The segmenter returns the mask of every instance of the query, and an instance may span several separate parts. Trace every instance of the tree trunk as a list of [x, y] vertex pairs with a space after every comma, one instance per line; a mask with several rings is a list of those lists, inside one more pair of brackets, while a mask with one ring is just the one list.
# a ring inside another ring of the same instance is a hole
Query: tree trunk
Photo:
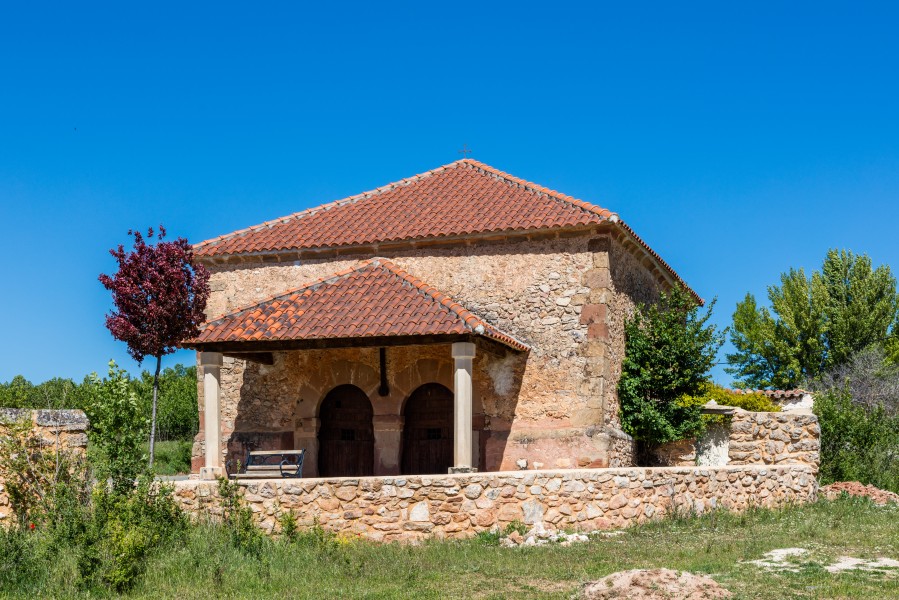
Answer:
[[149, 446], [149, 466], [152, 470], [154, 459], [156, 426], [157, 414], [157, 404], [159, 381], [159, 377], [161, 365], [161, 355], [156, 357], [157, 361], [154, 377], [152, 402], [151, 423], [151, 428]]

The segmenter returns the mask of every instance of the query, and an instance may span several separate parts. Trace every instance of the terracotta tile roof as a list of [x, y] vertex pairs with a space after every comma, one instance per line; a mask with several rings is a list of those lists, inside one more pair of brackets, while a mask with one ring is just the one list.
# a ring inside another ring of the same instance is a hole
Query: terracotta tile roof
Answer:
[[522, 232], [585, 226], [610, 223], [616, 226], [650, 255], [670, 277], [691, 292], [698, 301], [703, 302], [663, 259], [647, 245], [616, 213], [506, 173], [475, 160], [466, 158], [418, 175], [366, 192], [204, 241], [194, 246], [196, 257], [275, 253], [281, 251], [326, 249], [382, 243], [461, 237], [479, 234]]
[[343, 271], [305, 286], [287, 291], [266, 300], [207, 322], [198, 337], [182, 344], [186, 347], [200, 347], [210, 343], [346, 339], [350, 338], [461, 335], [469, 334], [487, 337], [520, 351], [528, 351], [528, 346], [501, 331], [471, 312], [459, 303], [383, 258], [362, 261], [357, 267]]
[[338, 201], [313, 208], [197, 244], [194, 252], [199, 256], [352, 246], [381, 242], [465, 235], [479, 233], [545, 229], [599, 223], [613, 216], [610, 211], [508, 175], [471, 159], [463, 159], [422, 174]]

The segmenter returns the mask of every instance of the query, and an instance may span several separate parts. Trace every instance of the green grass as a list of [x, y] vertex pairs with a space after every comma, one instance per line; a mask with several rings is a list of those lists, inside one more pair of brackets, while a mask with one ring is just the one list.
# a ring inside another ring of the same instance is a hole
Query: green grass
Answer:
[[[477, 539], [462, 541], [431, 541], [420, 546], [388, 545], [307, 535], [294, 543], [267, 540], [259, 553], [248, 553], [235, 547], [223, 527], [205, 523], [191, 528], [186, 538], [159, 548], [146, 563], [146, 570], [129, 596], [140, 598], [250, 598], [271, 597], [314, 598], [571, 598], [584, 583], [624, 569], [663, 567], [710, 575], [740, 599], [822, 598], [899, 598], [899, 573], [828, 573], [823, 567], [842, 555], [864, 558], [885, 557], [899, 559], [899, 506], [877, 507], [866, 500], [845, 498], [777, 511], [754, 510], [742, 515], [719, 513], [694, 518], [670, 519], [626, 530], [624, 534], [566, 547], [503, 548]], [[36, 568], [33, 580], [14, 589], [0, 589], [0, 595], [11, 597], [61, 597], [88, 596], [78, 590], [74, 557], [60, 550], [48, 573]], [[767, 550], [799, 546], [811, 551], [798, 565], [798, 572], [767, 572], [744, 562], [760, 558]]]
[[[190, 472], [190, 464], [193, 441], [171, 440], [173, 441], [157, 441], [155, 444], [155, 452], [154, 469], [157, 475], [171, 475], [186, 474]], [[149, 452], [148, 443], [145, 452]]]

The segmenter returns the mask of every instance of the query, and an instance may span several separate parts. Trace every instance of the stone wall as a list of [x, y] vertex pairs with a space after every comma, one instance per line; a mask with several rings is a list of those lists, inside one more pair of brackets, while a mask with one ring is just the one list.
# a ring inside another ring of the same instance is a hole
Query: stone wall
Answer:
[[[385, 478], [270, 480], [240, 484], [261, 528], [275, 532], [278, 515], [291, 510], [305, 527], [316, 521], [332, 532], [383, 541], [412, 541], [432, 537], [460, 538], [517, 521], [530, 525], [542, 522], [549, 529], [593, 530], [624, 527], [678, 511], [701, 512], [718, 507], [738, 511], [754, 506], [773, 507], [816, 500], [817, 486], [813, 468], [799, 465], [769, 467], [756, 465], [713, 468], [640, 468], [517, 472]], [[175, 496], [185, 510], [197, 514], [220, 514], [217, 482], [186, 481], [176, 483]]]
[[[22, 422], [30, 423], [32, 435], [43, 446], [81, 454], [86, 453], [88, 421], [83, 411], [77, 410], [39, 410], [0, 408], [0, 436], [6, 436], [9, 432], [9, 425]], [[5, 481], [0, 477], [0, 524], [7, 522], [13, 517]]]
[[[532, 468], [566, 468], [630, 463], [628, 442], [620, 439], [616, 388], [624, 349], [623, 325], [636, 303], [653, 299], [661, 285], [649, 269], [609, 233], [583, 232], [571, 236], [534, 240], [518, 240], [438, 248], [404, 249], [378, 252], [412, 274], [457, 299], [490, 322], [528, 344], [532, 352], [521, 354], [479, 344], [474, 384], [482, 420], [480, 440], [481, 469], [514, 469], [522, 459]], [[308, 428], [325, 393], [323, 383], [346, 384], [314, 367], [305, 373], [297, 373], [320, 361], [345, 363], [344, 373], [358, 374], [376, 367], [376, 352], [354, 350], [281, 352], [271, 367], [227, 358], [222, 375], [224, 428], [236, 446], [243, 444], [238, 437], [279, 445], [292, 430], [297, 438], [309, 436]], [[208, 264], [212, 274], [208, 315], [214, 317], [351, 267], [370, 254], [282, 263]], [[391, 350], [389, 378], [405, 368], [424, 372], [402, 356], [421, 354], [439, 362], [448, 357], [448, 349], [421, 347]], [[387, 407], [401, 407], [403, 398], [384, 400], [381, 412], [384, 427], [398, 427], [385, 417], [401, 418], [401, 413]], [[195, 468], [202, 462], [202, 432], [194, 448]], [[301, 414], [294, 409], [302, 397], [305, 424], [295, 424]], [[304, 384], [315, 394], [302, 392]]]
[[761, 463], [773, 465], [793, 464], [808, 465], [817, 473], [820, 459], [820, 428], [817, 417], [813, 414], [795, 413], [758, 413], [738, 411], [733, 414], [729, 444], [729, 465], [757, 464]]
[[820, 431], [817, 416], [807, 413], [753, 412], [737, 409], [727, 423], [710, 426], [698, 440], [681, 440], [664, 445], [654, 452], [659, 464], [667, 466], [687, 466], [762, 465], [775, 465], [798, 464], [811, 466], [816, 473], [819, 465]]

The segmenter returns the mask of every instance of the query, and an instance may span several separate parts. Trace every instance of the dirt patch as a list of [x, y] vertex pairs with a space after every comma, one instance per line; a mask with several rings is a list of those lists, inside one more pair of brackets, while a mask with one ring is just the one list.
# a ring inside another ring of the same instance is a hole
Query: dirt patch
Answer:
[[833, 573], [854, 570], [862, 570], [867, 571], [882, 570], [899, 569], [899, 561], [887, 558], [880, 558], [868, 560], [850, 557], [839, 557], [836, 562], [825, 567], [828, 572]]
[[[770, 571], [777, 571], [798, 572], [801, 566], [798, 561], [803, 559], [808, 561], [809, 551], [803, 548], [784, 548], [768, 551], [759, 559], [746, 562]], [[886, 573], [896, 573], [895, 569], [899, 569], [899, 561], [889, 558], [861, 559], [853, 557], [841, 556], [834, 563], [827, 565], [822, 565], [824, 569], [831, 573], [838, 573], [846, 571], [876, 571]]]
[[820, 488], [819, 493], [832, 500], [837, 498], [844, 492], [852, 496], [868, 497], [875, 503], [879, 505], [885, 505], [892, 502], [899, 504], [899, 494], [880, 489], [872, 485], [864, 485], [859, 482], [836, 482]]
[[695, 600], [729, 598], [733, 595], [710, 578], [685, 572], [680, 572], [668, 569], [639, 569], [614, 573], [602, 579], [587, 584], [584, 589], [582, 598], [586, 600], [617, 599], [650, 600]]
[[798, 566], [791, 561], [791, 559], [801, 557], [808, 555], [809, 550], [802, 548], [784, 548], [768, 551], [760, 559], [747, 562], [768, 570], [787, 571], [797, 572], [799, 570]]

